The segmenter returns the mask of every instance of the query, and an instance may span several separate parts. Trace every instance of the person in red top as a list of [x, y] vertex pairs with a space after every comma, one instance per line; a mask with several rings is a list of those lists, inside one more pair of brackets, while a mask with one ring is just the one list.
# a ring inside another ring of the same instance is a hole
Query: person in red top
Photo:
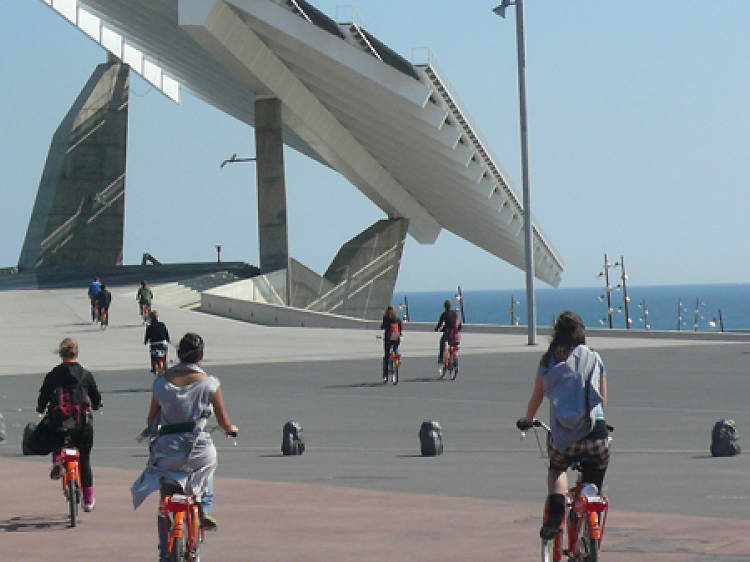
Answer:
[[388, 360], [392, 350], [397, 354], [399, 353], [399, 348], [403, 326], [402, 320], [398, 316], [396, 309], [392, 304], [386, 308], [380, 328], [384, 330], [384, 347], [383, 370], [383, 380], [387, 382], [388, 376]]

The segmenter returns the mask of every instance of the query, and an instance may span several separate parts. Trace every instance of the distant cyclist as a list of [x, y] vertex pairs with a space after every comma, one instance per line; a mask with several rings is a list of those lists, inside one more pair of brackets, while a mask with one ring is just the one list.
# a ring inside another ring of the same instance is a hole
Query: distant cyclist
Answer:
[[151, 372], [155, 374], [156, 362], [156, 358], [153, 352], [157, 350], [164, 352], [164, 364], [167, 365], [167, 352], [168, 348], [167, 344], [171, 340], [166, 325], [162, 322], [158, 320], [158, 312], [152, 309], [149, 316], [149, 323], [146, 328], [144, 339], [144, 344], [150, 344], [151, 356]]
[[146, 321], [144, 310], [146, 307], [151, 308], [153, 297], [153, 293], [147, 285], [146, 281], [143, 280], [138, 290], [135, 298], [139, 305], [139, 313]]
[[[96, 410], [101, 407], [101, 396], [93, 375], [77, 362], [78, 352], [77, 341], [66, 337], [59, 345], [59, 354], [62, 361], [46, 375], [39, 392], [37, 407], [37, 412], [43, 413], [49, 404], [50, 410], [37, 427], [32, 438], [37, 454], [53, 453], [53, 465], [50, 477], [58, 480], [61, 476], [61, 449], [63, 445], [64, 435], [57, 423], [54, 409], [60, 389], [69, 389], [71, 396], [79, 397], [78, 402]], [[93, 472], [91, 467], [90, 456], [94, 438], [93, 417], [87, 411], [81, 418], [80, 422], [70, 429], [70, 435], [74, 445], [79, 449], [80, 455], [81, 479], [83, 490], [83, 509], [88, 512], [94, 508]]]
[[105, 283], [102, 283], [100, 291], [97, 293], [96, 300], [97, 307], [99, 311], [99, 315], [101, 316], [102, 312], [106, 310], [108, 316], [108, 310], [111, 304], [112, 296]]
[[102, 285], [101, 281], [99, 277], [95, 277], [93, 281], [89, 285], [88, 292], [88, 296], [90, 300], [91, 306], [91, 310], [92, 322], [96, 322], [98, 318], [98, 311], [96, 305], [96, 298], [98, 294], [101, 289]]
[[457, 332], [461, 330], [461, 325], [459, 321], [457, 312], [451, 308], [451, 302], [448, 300], [444, 300], [444, 311], [441, 315], [434, 331], [443, 331], [439, 344], [438, 363], [442, 365], [443, 361], [444, 348], [446, 342], [451, 343], [457, 339]]
[[383, 378], [386, 382], [388, 378], [388, 362], [392, 351], [398, 355], [400, 342], [403, 331], [403, 325], [402, 321], [398, 316], [396, 308], [391, 305], [386, 308], [380, 328], [384, 330], [384, 347], [383, 370]]

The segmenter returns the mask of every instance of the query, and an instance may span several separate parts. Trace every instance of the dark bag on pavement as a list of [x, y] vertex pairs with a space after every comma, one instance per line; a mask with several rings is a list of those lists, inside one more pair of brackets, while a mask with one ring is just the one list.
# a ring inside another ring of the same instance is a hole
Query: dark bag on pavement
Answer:
[[436, 456], [443, 454], [443, 443], [442, 430], [438, 421], [432, 420], [425, 420], [422, 424], [419, 431], [420, 447], [421, 455], [426, 456]]
[[305, 445], [303, 435], [303, 430], [301, 424], [293, 420], [289, 420], [283, 427], [283, 436], [281, 450], [284, 455], [301, 455], [305, 449]]
[[739, 442], [739, 435], [737, 431], [735, 421], [731, 419], [724, 418], [716, 422], [713, 428], [711, 436], [711, 448], [710, 446], [711, 455], [715, 457], [721, 457], [734, 456], [741, 453], [741, 448]]

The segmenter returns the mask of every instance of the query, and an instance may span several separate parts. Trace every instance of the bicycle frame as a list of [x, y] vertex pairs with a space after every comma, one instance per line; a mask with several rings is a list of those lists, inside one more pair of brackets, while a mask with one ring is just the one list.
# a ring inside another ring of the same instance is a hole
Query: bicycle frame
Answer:
[[601, 542], [604, 532], [608, 512], [609, 502], [607, 496], [601, 495], [589, 497], [580, 491], [584, 485], [580, 471], [577, 483], [567, 493], [568, 512], [566, 520], [568, 544], [564, 553], [568, 556], [578, 556], [579, 539], [582, 535], [584, 523], [588, 523], [589, 535], [590, 540], [597, 541], [597, 546], [601, 547]]
[[76, 448], [68, 447], [64, 447], [61, 451], [61, 461], [63, 469], [63, 473], [61, 479], [63, 492], [65, 493], [67, 485], [70, 481], [74, 481], [77, 485], [79, 490], [82, 490], [81, 480], [79, 467], [80, 453]]
[[80, 452], [67, 442], [60, 452], [61, 475], [62, 491], [68, 505], [71, 527], [76, 527], [78, 522], [79, 508], [82, 495], [82, 487], [79, 466]]
[[161, 515], [165, 518], [167, 537], [167, 552], [173, 552], [176, 542], [184, 537], [187, 549], [186, 556], [188, 561], [197, 560], [199, 543], [204, 541], [204, 533], [201, 529], [198, 504], [193, 495], [171, 494], [161, 499], [159, 507]]
[[446, 341], [444, 345], [444, 352], [443, 356], [444, 362], [444, 366], [446, 370], [452, 368], [457, 361], [459, 353], [459, 347], [456, 345], [451, 345]]
[[[583, 492], [583, 465], [580, 457], [570, 465], [570, 469], [578, 472], [577, 483], [566, 492], [566, 512], [561, 525], [561, 530], [553, 539], [552, 561], [557, 562], [562, 561], [564, 556], [571, 560], [579, 560], [579, 550], [580, 540], [584, 533], [584, 525], [588, 526], [588, 539], [596, 545], [596, 552], [600, 548], [608, 515], [609, 501], [607, 496], [598, 491], [598, 495], [590, 496]], [[534, 420], [533, 427], [542, 427], [549, 435], [550, 427], [538, 420]], [[567, 532], [565, 548], [563, 548], [564, 540], [563, 531]], [[547, 507], [545, 507], [544, 520], [547, 520]], [[537, 441], [541, 449], [541, 444], [537, 436]]]
[[149, 353], [151, 360], [152, 367], [157, 375], [166, 371], [167, 363], [167, 341], [159, 341], [157, 342], [150, 342], [149, 349]]
[[401, 355], [392, 350], [390, 354], [389, 363], [389, 373], [392, 374], [395, 368], [400, 366], [400, 361]]

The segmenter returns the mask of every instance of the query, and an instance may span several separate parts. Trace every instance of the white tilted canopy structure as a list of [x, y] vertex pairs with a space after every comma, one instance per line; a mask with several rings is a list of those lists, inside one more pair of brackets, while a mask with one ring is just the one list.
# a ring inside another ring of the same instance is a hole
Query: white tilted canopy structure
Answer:
[[[254, 125], [254, 103], [258, 97], [273, 97], [282, 100], [285, 143], [339, 172], [391, 218], [409, 218], [409, 233], [420, 243], [433, 243], [443, 228], [524, 270], [523, 208], [507, 177], [431, 55], [413, 63], [401, 57], [355, 21], [335, 22], [305, 0], [42, 0], [178, 103], [181, 84], [215, 107], [250, 125]], [[535, 276], [551, 285], [558, 286], [563, 270], [562, 261], [537, 224], [533, 225]]]

